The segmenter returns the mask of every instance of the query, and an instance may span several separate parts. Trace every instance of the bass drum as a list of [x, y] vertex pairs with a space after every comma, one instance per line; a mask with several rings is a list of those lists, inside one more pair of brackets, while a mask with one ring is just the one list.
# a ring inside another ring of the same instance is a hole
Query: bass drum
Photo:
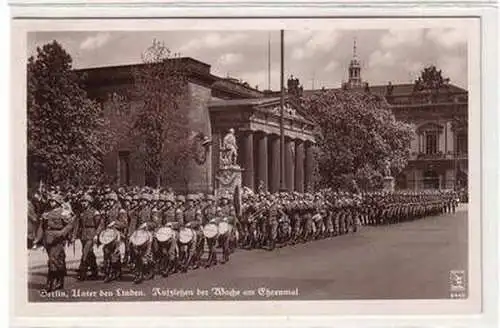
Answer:
[[145, 230], [140, 229], [138, 230], [137, 230], [131, 235], [130, 240], [131, 244], [137, 247], [139, 247], [145, 244], [149, 241], [150, 241], [152, 236], [151, 233]]
[[99, 242], [103, 245], [107, 245], [113, 242], [119, 238], [119, 234], [117, 230], [110, 228], [108, 228], [104, 230], [99, 234]]
[[212, 223], [211, 223], [204, 225], [203, 232], [204, 236], [209, 239], [215, 238], [218, 234], [219, 233], [217, 225]]
[[158, 229], [155, 234], [156, 239], [160, 242], [166, 242], [172, 239], [173, 238], [175, 234], [174, 230], [170, 227], [162, 227]]
[[179, 242], [183, 244], [187, 244], [193, 240], [194, 236], [194, 232], [192, 229], [186, 228], [182, 228], [179, 232]]

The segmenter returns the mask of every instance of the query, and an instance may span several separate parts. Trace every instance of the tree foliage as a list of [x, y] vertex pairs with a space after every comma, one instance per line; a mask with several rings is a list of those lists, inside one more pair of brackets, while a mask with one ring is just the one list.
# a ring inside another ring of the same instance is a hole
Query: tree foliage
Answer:
[[183, 105], [186, 100], [187, 88], [187, 68], [178, 55], [173, 53], [161, 42], [154, 40], [152, 44], [142, 55], [142, 64], [133, 70], [134, 86], [134, 96], [142, 100], [142, 105], [139, 109], [132, 124], [132, 135], [144, 164], [145, 171], [155, 178], [156, 185], [165, 184], [178, 180], [188, 158], [191, 153], [191, 146], [189, 142], [190, 133], [187, 115]]
[[28, 59], [27, 72], [27, 104], [28, 167], [28, 171], [31, 175], [36, 172], [37, 178], [41, 178], [49, 183], [69, 183], [73, 184], [94, 183], [101, 178], [102, 166], [102, 156], [109, 148], [106, 128], [107, 122], [103, 117], [101, 107], [95, 102], [89, 99], [84, 89], [80, 87], [80, 78], [72, 70], [72, 58], [62, 47], [58, 42], [54, 41], [36, 49], [38, 53]]
[[407, 163], [409, 156], [410, 144], [414, 134], [413, 127], [405, 123], [396, 120], [386, 101], [382, 98], [371, 94], [342, 90], [325, 90], [302, 99], [302, 104], [309, 118], [315, 122], [317, 127], [316, 136], [318, 149], [317, 154], [318, 170], [321, 182], [319, 187], [328, 187], [340, 189], [375, 189], [382, 185], [386, 162], [390, 162], [390, 168], [393, 174], [400, 172]]

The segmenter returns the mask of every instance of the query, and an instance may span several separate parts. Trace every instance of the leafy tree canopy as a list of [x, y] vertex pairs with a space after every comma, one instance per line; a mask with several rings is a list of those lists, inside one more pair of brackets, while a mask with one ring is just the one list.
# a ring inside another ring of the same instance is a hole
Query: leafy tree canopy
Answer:
[[95, 102], [89, 99], [86, 93], [80, 86], [80, 81], [78, 77], [72, 70], [72, 58], [58, 42], [54, 41], [36, 49], [36, 55], [29, 58], [27, 67], [28, 77], [27, 102], [28, 116], [28, 162], [30, 174], [37, 173], [37, 178], [41, 178], [50, 183], [70, 183], [74, 184], [93, 183], [100, 179], [102, 166], [102, 155], [107, 151], [106, 122], [102, 117], [101, 107]]
[[366, 93], [342, 90], [325, 90], [302, 99], [303, 106], [309, 118], [315, 122], [317, 127], [317, 157], [319, 180], [319, 187], [324, 187], [340, 189], [355, 189], [359, 188], [363, 190], [379, 188], [382, 184], [386, 163], [390, 163], [390, 168], [393, 174], [400, 172], [407, 163], [410, 149], [410, 143], [414, 135], [413, 127], [407, 124], [396, 120], [385, 99]]

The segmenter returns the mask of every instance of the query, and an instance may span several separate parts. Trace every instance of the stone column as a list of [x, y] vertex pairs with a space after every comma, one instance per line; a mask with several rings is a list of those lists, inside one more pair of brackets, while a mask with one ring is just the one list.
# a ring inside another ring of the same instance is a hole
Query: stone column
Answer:
[[257, 139], [258, 150], [256, 174], [257, 178], [257, 183], [255, 187], [257, 188], [262, 180], [265, 190], [268, 190], [268, 160], [267, 135], [264, 133], [260, 133], [256, 135]]
[[304, 171], [305, 163], [304, 142], [301, 140], [296, 140], [295, 143], [295, 190], [301, 193], [304, 192]]
[[279, 136], [273, 135], [268, 135], [269, 149], [269, 170], [268, 174], [269, 182], [269, 191], [274, 193], [279, 191], [280, 185], [280, 140]]
[[244, 168], [243, 175], [243, 185], [254, 191], [255, 187], [254, 183], [255, 181], [254, 172], [254, 162], [253, 131], [244, 131], [241, 135], [242, 140], [241, 144], [243, 148], [241, 154], [241, 163], [243, 170]]
[[287, 138], [285, 141], [285, 186], [288, 191], [293, 191], [295, 188], [294, 180], [295, 176], [295, 144], [293, 140]]
[[305, 142], [305, 151], [304, 180], [305, 190], [306, 192], [311, 191], [310, 189], [312, 181], [313, 171], [313, 144], [309, 142]]

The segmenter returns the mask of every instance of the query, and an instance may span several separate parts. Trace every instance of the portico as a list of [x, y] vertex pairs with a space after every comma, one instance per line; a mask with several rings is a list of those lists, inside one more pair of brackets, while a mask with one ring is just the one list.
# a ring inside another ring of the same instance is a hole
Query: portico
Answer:
[[[256, 99], [219, 100], [212, 100], [209, 104], [209, 108], [212, 131], [214, 167], [218, 167], [217, 163], [221, 138], [231, 128], [235, 128], [238, 144], [238, 163], [244, 171], [242, 179], [243, 185], [255, 191], [261, 187], [266, 191], [275, 192], [279, 191], [281, 171], [280, 158], [280, 98], [258, 98]], [[284, 185], [287, 191], [306, 192], [310, 187], [313, 171], [313, 149], [315, 142], [313, 132], [314, 124], [300, 115], [301, 108], [291, 100], [287, 98], [285, 102], [284, 120], [285, 150], [285, 164]]]

